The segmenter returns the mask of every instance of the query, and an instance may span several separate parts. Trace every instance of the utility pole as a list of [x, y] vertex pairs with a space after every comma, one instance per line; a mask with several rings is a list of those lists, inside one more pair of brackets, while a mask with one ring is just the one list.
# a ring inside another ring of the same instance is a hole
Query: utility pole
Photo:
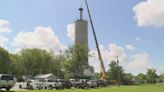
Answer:
[[60, 79], [60, 75], [61, 67], [61, 60], [62, 54], [62, 50], [60, 50], [59, 57], [58, 58], [59, 62], [60, 66], [59, 64], [60, 67], [58, 67], [58, 79]]
[[117, 77], [118, 87], [120, 87], [120, 79], [119, 66], [119, 59], [117, 55], [117, 63], [116, 61], [117, 65]]

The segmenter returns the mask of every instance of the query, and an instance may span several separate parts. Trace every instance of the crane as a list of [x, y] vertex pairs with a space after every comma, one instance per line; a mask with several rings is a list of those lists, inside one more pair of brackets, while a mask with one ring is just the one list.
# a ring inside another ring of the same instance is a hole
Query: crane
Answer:
[[90, 21], [93, 33], [93, 34], [95, 41], [97, 50], [100, 63], [100, 79], [102, 80], [106, 80], [107, 76], [106, 78], [106, 74], [104, 64], [100, 50], [98, 43], [98, 41], [96, 35], [95, 29], [93, 23], [90, 11], [87, 0], [85, 0], [85, 2], [87, 9]]

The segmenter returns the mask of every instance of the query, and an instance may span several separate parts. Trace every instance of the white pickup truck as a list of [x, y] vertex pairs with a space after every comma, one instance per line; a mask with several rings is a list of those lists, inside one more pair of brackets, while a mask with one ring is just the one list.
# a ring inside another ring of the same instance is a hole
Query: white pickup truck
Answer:
[[22, 89], [27, 89], [34, 90], [35, 88], [35, 90], [39, 89], [39, 90], [43, 89], [42, 84], [43, 83], [38, 80], [28, 79], [30, 80], [26, 80], [25, 82], [20, 83], [19, 88]]
[[13, 76], [12, 75], [4, 74], [0, 74], [0, 89], [4, 88], [8, 91], [15, 85], [15, 81]]
[[61, 89], [62, 87], [62, 83], [58, 81], [46, 79], [45, 79], [41, 82], [43, 82], [43, 85], [46, 90], [47, 88], [50, 89], [56, 88], [57, 89]]

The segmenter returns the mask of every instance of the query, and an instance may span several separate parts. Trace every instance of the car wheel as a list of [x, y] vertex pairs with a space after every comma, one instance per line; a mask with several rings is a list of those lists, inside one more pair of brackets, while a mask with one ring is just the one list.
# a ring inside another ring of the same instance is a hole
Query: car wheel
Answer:
[[19, 88], [22, 89], [22, 85], [19, 85]]
[[9, 87], [5, 89], [7, 90], [5, 91], [8, 91], [12, 88]]
[[51, 85], [49, 85], [49, 89], [53, 89], [53, 86]]
[[39, 87], [38, 90], [41, 90], [41, 87]]
[[31, 84], [30, 88], [32, 91], [34, 89], [32, 85]]
[[56, 87], [56, 90], [60, 89], [58, 88], [60, 87]]

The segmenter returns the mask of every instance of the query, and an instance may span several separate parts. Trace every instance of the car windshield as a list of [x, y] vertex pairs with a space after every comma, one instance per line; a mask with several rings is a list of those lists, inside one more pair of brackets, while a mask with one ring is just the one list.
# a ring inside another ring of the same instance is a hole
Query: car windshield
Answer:
[[29, 80], [26, 82], [39, 82], [39, 80]]
[[48, 80], [48, 82], [55, 82], [52, 80]]
[[35, 82], [39, 82], [39, 80], [32, 80]]
[[1, 78], [1, 80], [14, 80], [12, 76], [6, 75], [2, 75]]

